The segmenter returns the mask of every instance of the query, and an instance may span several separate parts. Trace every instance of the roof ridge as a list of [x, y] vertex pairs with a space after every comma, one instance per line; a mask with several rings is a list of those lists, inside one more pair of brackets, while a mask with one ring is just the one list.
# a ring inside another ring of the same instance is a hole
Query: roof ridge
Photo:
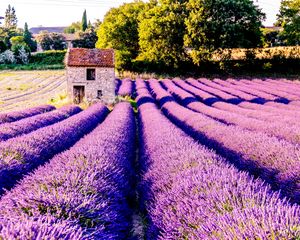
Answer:
[[109, 67], [114, 68], [115, 64], [114, 63], [114, 49], [101, 49], [95, 48], [91, 49], [83, 48], [69, 48], [68, 51], [66, 58], [66, 65], [70, 67]]

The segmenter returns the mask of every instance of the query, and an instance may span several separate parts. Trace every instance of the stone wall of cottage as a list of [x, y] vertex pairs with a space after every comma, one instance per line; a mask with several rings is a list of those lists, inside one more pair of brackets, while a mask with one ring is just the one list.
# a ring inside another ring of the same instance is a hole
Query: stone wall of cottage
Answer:
[[96, 68], [96, 80], [86, 80], [86, 71], [90, 68], [84, 67], [67, 67], [68, 97], [73, 100], [73, 86], [85, 86], [85, 101], [91, 102], [97, 99], [98, 90], [102, 90], [102, 95], [101, 100], [105, 103], [110, 104], [115, 101], [115, 73], [114, 68]]

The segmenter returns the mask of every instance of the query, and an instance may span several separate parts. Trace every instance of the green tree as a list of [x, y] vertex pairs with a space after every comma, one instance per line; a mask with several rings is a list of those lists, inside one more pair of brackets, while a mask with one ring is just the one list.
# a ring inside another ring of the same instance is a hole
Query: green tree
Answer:
[[256, 5], [250, 0], [190, 0], [187, 5], [187, 9], [190, 13], [185, 21], [187, 32], [185, 36], [185, 47], [192, 49], [192, 57], [195, 63], [197, 63], [201, 57], [218, 49], [227, 48], [248, 48], [261, 46], [262, 33], [260, 29], [262, 25], [262, 20], [266, 17]]
[[14, 54], [15, 58], [17, 63], [22, 64], [28, 63], [28, 59], [30, 55], [30, 49], [24, 42], [23, 44], [19, 44], [13, 45], [11, 49]]
[[32, 38], [32, 35], [28, 28], [28, 24], [26, 23], [25, 23], [23, 36], [24, 38], [25, 43], [27, 44], [32, 52], [36, 51], [37, 47], [37, 45], [36, 40], [35, 42]]
[[275, 30], [266, 28], [262, 28], [264, 44], [264, 47], [268, 47], [281, 46], [283, 45], [282, 37], [280, 36], [280, 32], [279, 30]]
[[81, 30], [84, 31], [88, 28], [87, 18], [87, 14], [85, 9], [84, 11], [81, 24]]
[[96, 44], [96, 48], [112, 48], [116, 50], [116, 66], [119, 70], [123, 68], [127, 68], [131, 65], [131, 61], [137, 57], [139, 52], [139, 40], [138, 32], [139, 16], [144, 9], [146, 8], [147, 4], [140, 1], [136, 1], [136, 2], [124, 4], [117, 8], [112, 8], [105, 16], [103, 22], [97, 30], [98, 40]]
[[10, 38], [11, 46], [18, 45], [26, 45], [26, 43], [23, 36], [15, 36]]
[[49, 50], [62, 50], [66, 48], [66, 43], [65, 38], [62, 34], [58, 33], [50, 33], [47, 31], [41, 31], [37, 37], [37, 40], [41, 47], [44, 51]]
[[79, 20], [78, 22], [74, 22], [68, 27], [64, 29], [64, 33], [72, 34], [77, 32], [81, 31], [81, 23]]
[[79, 39], [74, 40], [72, 41], [73, 47], [78, 48], [95, 48], [95, 45], [98, 39], [98, 38], [95, 31], [94, 31], [92, 27], [92, 29], [88, 29], [84, 32], [79, 32]]
[[11, 44], [10, 39], [15, 36], [22, 36], [23, 34], [21, 30], [21, 29], [10, 28], [0, 27], [0, 41], [2, 41], [5, 45], [7, 49], [9, 49], [11, 48]]
[[281, 35], [287, 45], [299, 45], [300, 43], [300, 0], [283, 0], [281, 3], [280, 12], [278, 15], [278, 20], [277, 25], [283, 27], [283, 30], [280, 35]]
[[3, 51], [7, 50], [7, 47], [4, 41], [2, 40], [0, 40], [0, 53], [5, 52]]
[[6, 9], [4, 21], [4, 27], [9, 29], [11, 28], [16, 29], [17, 27], [17, 20], [16, 13], [14, 7], [11, 7], [11, 5], [8, 5], [8, 8]]
[[93, 22], [93, 27], [94, 29], [98, 29], [102, 23], [99, 19], [96, 19], [94, 23]]
[[90, 20], [88, 23], [88, 29], [92, 29], [93, 27], [93, 26]]
[[145, 13], [141, 18], [143, 18], [139, 25], [139, 41], [141, 52], [137, 59], [151, 62], [164, 64], [171, 67], [179, 67], [180, 63], [186, 60], [186, 54], [184, 48], [184, 41], [185, 29], [184, 20], [187, 16], [186, 5], [188, 1], [180, 0], [161, 0], [161, 1]]
[[52, 40], [52, 44], [51, 49], [56, 50], [62, 50], [66, 49], [66, 42], [65, 38], [62, 34], [58, 33], [52, 33], [51, 32], [50, 37]]
[[39, 43], [42, 49], [42, 50], [46, 51], [47, 50], [51, 50], [53, 43], [53, 41], [48, 31], [41, 31], [37, 36], [36, 38], [38, 43]]

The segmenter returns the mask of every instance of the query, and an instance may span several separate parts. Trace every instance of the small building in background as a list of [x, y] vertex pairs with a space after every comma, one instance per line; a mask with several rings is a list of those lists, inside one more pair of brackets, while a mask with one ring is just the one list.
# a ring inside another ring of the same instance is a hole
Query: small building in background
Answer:
[[66, 57], [67, 78], [68, 92], [69, 98], [76, 104], [86, 101], [89, 102], [100, 101], [109, 104], [113, 103], [115, 100], [115, 74], [114, 49], [96, 49], [74, 48], [69, 48]]

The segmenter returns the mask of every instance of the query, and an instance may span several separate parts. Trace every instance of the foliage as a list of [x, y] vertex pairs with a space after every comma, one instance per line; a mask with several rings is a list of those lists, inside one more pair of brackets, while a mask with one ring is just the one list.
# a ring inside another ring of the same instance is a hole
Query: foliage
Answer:
[[3, 51], [7, 50], [7, 47], [3, 40], [0, 40], [0, 53], [5, 52]]
[[84, 11], [81, 24], [81, 30], [84, 31], [88, 28], [87, 17], [86, 10], [84, 10]]
[[16, 63], [23, 64], [27, 64], [29, 62], [30, 52], [30, 48], [25, 44], [17, 44], [12, 47], [12, 50], [15, 56], [16, 62]]
[[100, 19], [96, 19], [94, 23], [93, 22], [92, 26], [94, 29], [98, 29], [102, 23]]
[[48, 65], [63, 64], [64, 59], [66, 54], [66, 50], [58, 51], [50, 50], [52, 51], [49, 51], [39, 52], [31, 56], [30, 61], [30, 63], [33, 63], [41, 65]]
[[43, 50], [62, 50], [66, 48], [66, 44], [65, 39], [63, 35], [58, 33], [49, 33], [46, 31], [42, 31], [37, 37], [37, 41], [39, 42]]
[[[23, 34], [22, 30], [20, 29], [10, 28], [0, 27], [0, 41], [3, 42], [4, 45], [3, 44], [4, 49], [9, 49], [11, 48], [11, 44], [10, 39], [15, 36], [22, 36]], [[5, 45], [5, 48], [4, 46]]]
[[270, 74], [275, 75], [279, 74], [282, 75], [300, 74], [300, 47], [274, 47], [270, 48], [240, 49], [227, 49], [215, 51], [210, 55], [211, 59], [208, 61], [203, 61], [202, 55], [198, 56], [201, 64], [191, 63], [187, 62], [177, 69], [167, 67], [159, 63], [135, 60], [130, 71], [139, 75], [147, 73], [154, 73], [159, 76], [175, 77], [180, 75], [186, 77], [193, 76], [197, 76], [205, 74], [210, 75], [250, 75], [248, 76], [266, 75], [270, 76]]
[[81, 30], [81, 23], [79, 20], [78, 22], [74, 22], [68, 27], [64, 29], [64, 33], [71, 34], [72, 34]]
[[281, 35], [284, 39], [286, 44], [289, 45], [299, 45], [300, 43], [300, 0], [283, 0], [281, 3], [280, 12], [278, 16], [278, 20], [277, 24], [283, 27], [283, 31]]
[[72, 41], [73, 47], [78, 48], [95, 48], [95, 45], [98, 39], [96, 32], [92, 29], [88, 29], [84, 32], [80, 32], [78, 33], [79, 37], [80, 38]]
[[50, 36], [52, 40], [52, 45], [51, 49], [54, 50], [64, 50], [66, 47], [66, 43], [65, 38], [62, 34], [56, 33], [51, 33]]
[[16, 61], [14, 54], [11, 50], [7, 50], [5, 51], [1, 54], [0, 55], [0, 63], [8, 64], [15, 63]]
[[140, 1], [137, 1], [133, 3], [124, 4], [118, 8], [113, 8], [105, 15], [104, 20], [97, 31], [98, 38], [98, 42], [96, 44], [96, 48], [112, 48], [116, 50], [116, 67], [120, 69], [128, 67], [131, 65], [131, 61], [137, 57], [139, 50], [138, 22], [139, 24], [138, 16], [146, 7], [148, 5]]
[[38, 43], [39, 43], [41, 47], [45, 52], [45, 50], [49, 50], [51, 49], [52, 41], [52, 40], [48, 32], [46, 31], [41, 31], [37, 36], [36, 38]]
[[17, 27], [17, 19], [14, 7], [11, 7], [11, 5], [8, 5], [8, 8], [6, 9], [4, 21], [4, 27], [9, 29], [11, 28], [16, 29]]
[[269, 47], [282, 46], [284, 45], [281, 35], [280, 37], [280, 31], [278, 30], [274, 30], [266, 28], [264, 28], [262, 29], [264, 45], [265, 47]]
[[32, 38], [33, 38], [31, 33], [28, 28], [28, 24], [26, 23], [25, 23], [23, 36], [24, 38], [25, 43], [29, 46], [31, 51], [33, 52], [37, 50], [37, 45], [36, 41], [33, 40]]
[[10, 38], [11, 46], [12, 47], [16, 45], [26, 45], [25, 40], [24, 42], [24, 37], [22, 36], [15, 36]]
[[139, 43], [141, 50], [138, 60], [145, 60], [151, 62], [159, 62], [171, 67], [178, 67], [181, 61], [185, 60], [186, 56], [184, 48], [183, 39], [185, 32], [184, 20], [186, 16], [186, 1], [161, 1], [141, 16], [141, 21], [139, 25]]
[[[201, 54], [203, 52], [212, 52], [220, 48], [242, 48], [256, 47], [261, 45], [261, 40], [262, 34], [260, 28], [265, 15], [256, 7], [252, 1], [248, 0], [190, 0], [187, 5], [187, 9], [189, 10], [189, 15], [185, 22], [187, 31], [185, 38], [185, 46]], [[193, 58], [194, 62], [199, 58], [197, 57]]]
[[43, 64], [30, 63], [28, 64], [0, 64], [0, 70], [13, 70], [18, 71], [23, 70], [27, 71], [44, 70], [52, 70], [65, 69], [64, 64], [49, 64], [51, 65]]

